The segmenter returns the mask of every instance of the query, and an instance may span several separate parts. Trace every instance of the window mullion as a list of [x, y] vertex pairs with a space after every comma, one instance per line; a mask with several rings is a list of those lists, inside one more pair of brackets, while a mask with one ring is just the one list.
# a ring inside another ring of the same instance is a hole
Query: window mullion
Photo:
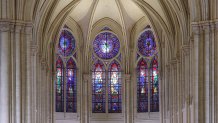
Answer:
[[108, 93], [109, 83], [109, 77], [108, 73], [110, 72], [106, 71], [105, 74], [105, 89], [106, 87], [105, 91], [105, 95], [106, 93], [105, 98], [106, 98], [105, 101], [105, 106], [106, 114], [108, 114], [108, 111], [109, 107], [108, 109], [109, 104], [107, 103], [109, 103], [108, 99], [108, 95], [109, 91]]
[[63, 73], [64, 73], [63, 79], [63, 83], [64, 93], [64, 115], [66, 112], [66, 96], [67, 98], [66, 91], [66, 79], [67, 81], [66, 76], [66, 70], [67, 70], [65, 66]]
[[148, 112], [150, 115], [150, 102], [151, 90], [150, 92], [151, 88], [150, 86], [151, 84], [151, 78], [150, 74], [151, 76], [150, 71], [150, 65], [147, 70], [148, 75], [147, 73], [148, 77]]

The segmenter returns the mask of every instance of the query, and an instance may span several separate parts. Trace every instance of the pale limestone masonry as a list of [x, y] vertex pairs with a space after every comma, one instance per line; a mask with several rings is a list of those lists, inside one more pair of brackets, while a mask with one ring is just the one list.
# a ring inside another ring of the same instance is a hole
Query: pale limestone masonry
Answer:
[[[218, 123], [218, 14], [218, 0], [1, 0], [0, 3], [0, 123]], [[101, 32], [104, 27], [109, 27], [114, 34], [119, 38], [120, 42], [122, 58], [121, 64], [122, 66], [122, 113], [114, 114], [108, 113], [100, 114], [92, 113], [91, 96], [91, 70], [92, 42], [97, 34]], [[160, 112], [156, 113], [137, 113], [137, 95], [136, 91], [137, 87], [136, 69], [137, 63], [137, 40], [147, 25], [150, 25], [155, 37], [158, 49], [160, 104]], [[55, 72], [55, 63], [57, 48], [57, 44], [60, 32], [64, 25], [67, 25], [76, 39], [76, 49], [78, 54], [77, 65], [78, 69], [77, 82], [77, 113], [59, 113], [55, 112], [55, 83], [56, 79]]]

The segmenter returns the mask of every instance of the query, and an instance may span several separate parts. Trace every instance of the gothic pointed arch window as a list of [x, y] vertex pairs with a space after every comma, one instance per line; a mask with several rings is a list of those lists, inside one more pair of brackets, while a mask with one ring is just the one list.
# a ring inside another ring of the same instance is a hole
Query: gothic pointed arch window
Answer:
[[63, 83], [64, 79], [64, 73], [63, 75], [64, 71], [64, 67], [62, 59], [59, 57], [58, 58], [56, 62], [56, 80], [57, 78], [56, 87], [56, 111], [58, 112], [62, 112], [64, 108], [64, 90], [63, 86], [64, 82]]
[[122, 111], [122, 91], [121, 70], [121, 66], [120, 62], [121, 58], [120, 47], [120, 43], [116, 35], [109, 31], [103, 31], [96, 36], [94, 41], [93, 42], [93, 51], [92, 58], [93, 62], [92, 73], [92, 112], [95, 113], [121, 113]]
[[137, 77], [138, 82], [137, 87], [137, 95], [138, 99], [137, 100], [138, 106], [137, 108], [138, 112], [148, 112], [148, 70], [147, 63], [143, 58], [138, 62], [137, 69], [137, 73], [138, 79]]
[[153, 33], [150, 28], [146, 28], [144, 32], [142, 32], [138, 39], [138, 43], [137, 59], [137, 106], [137, 111], [138, 113], [149, 112], [159, 112], [159, 90], [158, 65], [158, 59], [157, 61], [158, 54], [155, 39]]
[[151, 62], [150, 73], [150, 79], [151, 77], [150, 82], [151, 83], [150, 86], [151, 91], [150, 89], [151, 94], [149, 95], [151, 95], [150, 98], [150, 111], [153, 112], [158, 112], [159, 110], [159, 85], [158, 81], [159, 83], [158, 78], [158, 62], [156, 58], [157, 57], [154, 57]]
[[111, 113], [116, 112], [118, 113], [122, 111], [122, 102], [121, 98], [122, 94], [122, 90], [121, 86], [122, 88], [121, 77], [121, 68], [119, 63], [115, 60], [110, 63], [108, 72], [109, 76], [109, 81], [108, 85], [109, 87], [108, 92], [109, 90], [108, 95], [108, 104], [109, 104], [108, 108], [108, 112]]
[[58, 47], [57, 54], [58, 58], [56, 61], [56, 87], [55, 85], [56, 91], [56, 112], [70, 112], [74, 113], [77, 112], [77, 72], [76, 57], [77, 51], [76, 53], [75, 39], [69, 29], [63, 29], [61, 32], [59, 39], [57, 49]]

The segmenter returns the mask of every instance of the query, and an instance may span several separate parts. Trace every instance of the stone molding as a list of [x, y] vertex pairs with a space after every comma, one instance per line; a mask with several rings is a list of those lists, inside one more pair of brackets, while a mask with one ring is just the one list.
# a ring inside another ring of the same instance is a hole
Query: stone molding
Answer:
[[190, 46], [188, 45], [183, 45], [181, 48], [181, 49], [185, 56], [190, 54]]
[[202, 21], [196, 22], [192, 22], [191, 25], [194, 33], [197, 34], [201, 34], [204, 30], [207, 34], [208, 33], [212, 30], [214, 29], [218, 30], [218, 19], [214, 20]]
[[8, 22], [0, 22], [0, 32], [5, 32], [9, 31], [11, 27], [10, 28], [10, 23]]
[[177, 61], [177, 59], [173, 59], [170, 61], [170, 65], [175, 69], [177, 66], [178, 59]]
[[125, 74], [125, 78], [126, 82], [130, 82], [131, 78], [131, 75], [129, 74]]
[[37, 56], [36, 55], [38, 51], [38, 46], [36, 45], [31, 45], [30, 47], [31, 51], [31, 55], [33, 56]]
[[84, 78], [85, 82], [88, 82], [89, 78], [90, 80], [90, 75], [88, 74], [83, 74], [83, 80]]
[[41, 66], [42, 70], [46, 70], [47, 68], [47, 64], [45, 59], [42, 59], [41, 62]]

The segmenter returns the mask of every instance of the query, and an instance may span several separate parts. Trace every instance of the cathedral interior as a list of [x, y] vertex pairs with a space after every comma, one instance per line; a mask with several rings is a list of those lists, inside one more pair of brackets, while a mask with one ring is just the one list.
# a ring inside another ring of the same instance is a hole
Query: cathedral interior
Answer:
[[218, 36], [218, 0], [0, 0], [0, 7], [0, 119], [0, 123], [218, 123], [218, 70]]

